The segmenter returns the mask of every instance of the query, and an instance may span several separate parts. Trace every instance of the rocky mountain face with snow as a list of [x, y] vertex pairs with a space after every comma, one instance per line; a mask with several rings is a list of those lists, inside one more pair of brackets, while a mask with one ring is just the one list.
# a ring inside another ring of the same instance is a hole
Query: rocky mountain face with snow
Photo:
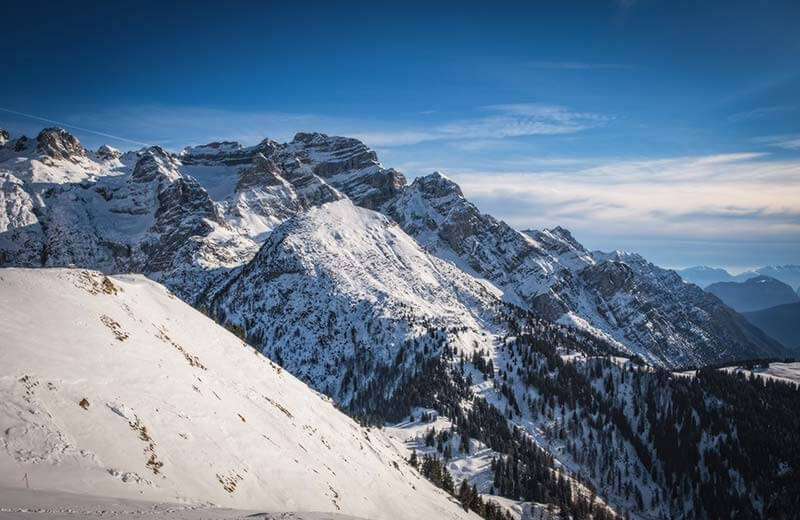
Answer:
[[319, 390], [348, 405], [382, 374], [392, 380], [381, 382], [390, 389], [410, 368], [416, 356], [422, 356], [437, 334], [459, 344], [486, 343], [493, 328], [494, 311], [499, 301], [493, 290], [448, 263], [428, 254], [396, 224], [382, 214], [359, 207], [346, 199], [312, 209], [275, 228], [252, 261], [234, 271], [220, 287], [210, 289], [202, 298], [206, 311], [227, 326], [243, 332], [250, 343], [260, 346], [272, 358]]
[[385, 213], [428, 253], [454, 265], [468, 275], [487, 280], [504, 300], [554, 320], [584, 328], [625, 350], [660, 365], [675, 366], [781, 353], [781, 346], [765, 337], [721, 302], [634, 254], [589, 252], [564, 229], [520, 232], [478, 210], [451, 180], [438, 173], [416, 179], [409, 186], [400, 172], [382, 167], [375, 153], [356, 139], [301, 133], [284, 145], [267, 139], [250, 148], [226, 141], [188, 148], [175, 156], [156, 146], [123, 154], [107, 146], [89, 153], [67, 131], [45, 128], [34, 141], [23, 137], [8, 141], [0, 150], [0, 178], [4, 210], [0, 216], [0, 264], [20, 266], [83, 266], [110, 272], [141, 272], [165, 284], [186, 300], [209, 307], [213, 303], [196, 300], [231, 281], [255, 255], [277, 225], [314, 207], [348, 198], [354, 205]]
[[141, 272], [166, 283], [189, 302], [217, 276], [250, 260], [272, 227], [303, 210], [343, 198], [337, 187], [347, 186], [361, 205], [377, 204], [393, 193], [404, 181], [400, 174], [380, 168], [374, 153], [356, 140], [340, 138], [331, 140], [316, 134], [299, 134], [293, 142], [283, 145], [267, 140], [247, 149], [235, 143], [217, 143], [186, 149], [175, 157], [157, 146], [124, 154], [106, 146], [88, 155], [77, 140], [64, 130], [45, 129], [33, 140], [21, 136], [0, 148], [0, 176], [3, 210], [0, 220], [0, 261], [3, 265], [84, 266], [111, 272]]
[[457, 185], [442, 175], [435, 173], [415, 180], [399, 197], [389, 201], [383, 209], [437, 256], [455, 261], [465, 271], [490, 281], [502, 291], [505, 299], [546, 317], [589, 330], [654, 363], [665, 365], [693, 364], [741, 357], [779, 354], [782, 349], [717, 299], [703, 292], [699, 287], [684, 283], [675, 272], [659, 268], [636, 254], [589, 252], [566, 229], [518, 232], [502, 222], [482, 213], [464, 197]]

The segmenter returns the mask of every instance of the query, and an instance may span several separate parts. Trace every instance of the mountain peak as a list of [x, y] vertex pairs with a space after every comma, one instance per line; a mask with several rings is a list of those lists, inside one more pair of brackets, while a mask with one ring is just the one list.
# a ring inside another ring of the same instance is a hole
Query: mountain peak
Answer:
[[759, 275], [761, 276], [756, 276], [748, 279], [743, 282], [745, 284], [752, 284], [750, 285], [760, 284], [787, 285], [782, 282], [770, 276], [764, 275]]
[[275, 164], [273, 160], [258, 152], [254, 157], [251, 165], [241, 169], [236, 188], [237, 191], [242, 191], [254, 186], [276, 186], [280, 185], [284, 182], [280, 177], [280, 168]]
[[97, 149], [96, 155], [102, 160], [108, 161], [109, 160], [119, 159], [123, 155], [121, 151], [115, 148], [108, 145], [102, 145]]
[[0, 146], [5, 145], [5, 143], [9, 141], [10, 139], [10, 135], [7, 130], [0, 128]]
[[330, 136], [326, 134], [315, 132], [311, 133], [301, 132], [296, 134], [294, 138], [288, 145], [290, 150], [304, 153], [311, 162], [320, 163], [337, 164], [341, 165], [340, 169], [335, 169], [333, 173], [327, 171], [315, 173], [325, 176], [336, 174], [342, 168], [352, 169], [357, 168], [366, 168], [370, 166], [380, 166], [377, 154], [361, 141], [355, 138], [339, 136]]
[[169, 180], [173, 180], [181, 176], [180, 172], [178, 171], [175, 159], [167, 152], [159, 146], [151, 146], [142, 152], [141, 156], [135, 166], [131, 178], [137, 182], [148, 182], [153, 180], [160, 174]]
[[284, 146], [270, 138], [264, 138], [260, 143], [255, 146], [256, 150], [266, 156], [270, 156], [271, 155]]
[[703, 265], [688, 267], [680, 271], [685, 272], [697, 272], [699, 273], [704, 272], [727, 273], [726, 269], [720, 268], [707, 266]]
[[[483, 330], [487, 311], [496, 301], [483, 285], [452, 265], [433, 256], [385, 215], [353, 204], [349, 199], [319, 205], [296, 215], [274, 229], [257, 254], [216, 296], [209, 308], [216, 316], [246, 329], [247, 334], [276, 359], [282, 359], [284, 368], [306, 379], [318, 389], [340, 397], [342, 403], [349, 403], [353, 396], [345, 375], [349, 361], [364, 355], [378, 363], [364, 374], [379, 374], [379, 367], [390, 366], [407, 342], [428, 334], [431, 327]], [[367, 343], [374, 345], [367, 354], [359, 346]], [[238, 296], [245, 293], [255, 295], [247, 300]], [[329, 350], [319, 351], [321, 345], [331, 346]], [[312, 363], [304, 362], [312, 357], [318, 360]]]
[[[547, 244], [547, 247], [559, 254], [563, 254], [570, 251], [579, 254], [587, 253], [587, 250], [573, 236], [569, 230], [560, 226], [553, 227], [555, 228], [541, 230], [531, 229], [523, 230], [522, 233], [534, 239], [542, 244]], [[603, 260], [610, 258], [614, 254], [602, 253]]]
[[412, 184], [415, 187], [426, 194], [436, 198], [445, 197], [453, 194], [463, 198], [463, 193], [459, 186], [451, 179], [439, 171], [435, 171], [428, 175], [416, 178]]
[[[578, 249], [584, 249], [582, 245], [577, 241], [569, 230], [561, 226], [557, 226], [549, 230], [551, 233], [570, 243]], [[623, 256], [624, 253], [617, 251], [618, 256]]]
[[750, 278], [743, 282], [728, 281], [715, 283], [708, 286], [706, 291], [716, 296], [726, 304], [740, 312], [755, 311], [778, 305], [800, 301], [793, 288], [781, 281], [769, 276], [761, 275]]
[[397, 170], [384, 168], [379, 161], [376, 153], [358, 139], [338, 136], [330, 136], [320, 133], [298, 133], [293, 140], [282, 147], [282, 152], [287, 153], [296, 163], [294, 170], [313, 174], [323, 179], [332, 186], [346, 194], [355, 204], [371, 209], [377, 209], [402, 190], [406, 185], [405, 177]]
[[42, 130], [37, 137], [37, 150], [44, 155], [54, 159], [71, 160], [85, 156], [85, 151], [79, 140], [62, 128], [56, 127], [50, 127]]
[[326, 134], [318, 132], [297, 132], [292, 141], [295, 142], [300, 142], [308, 144], [311, 143], [325, 141], [329, 139], [329, 136]]

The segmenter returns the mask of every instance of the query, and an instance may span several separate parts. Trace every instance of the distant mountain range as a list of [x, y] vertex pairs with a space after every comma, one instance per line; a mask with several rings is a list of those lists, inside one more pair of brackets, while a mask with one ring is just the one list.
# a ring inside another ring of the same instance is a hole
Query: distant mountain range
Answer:
[[[705, 291], [716, 296], [727, 305], [741, 313], [751, 323], [792, 351], [796, 355], [800, 354], [800, 327], [796, 324], [800, 323], [800, 288], [796, 291], [787, 282], [796, 281], [796, 275], [799, 266], [787, 265], [775, 267], [769, 266], [733, 277], [723, 269], [700, 267], [690, 269], [691, 275], [697, 280], [708, 280], [727, 275], [728, 281], [714, 282], [705, 287]], [[776, 276], [768, 276], [759, 272], [777, 274], [782, 280]]]
[[749, 279], [744, 282], [719, 282], [709, 285], [705, 290], [721, 299], [727, 305], [740, 312], [746, 312], [755, 311], [783, 304], [799, 302], [800, 297], [789, 285], [769, 276], [760, 275]]
[[780, 281], [790, 286], [796, 291], [800, 291], [800, 265], [787, 264], [780, 266], [767, 266], [754, 270], [744, 272], [736, 275], [732, 275], [726, 270], [722, 268], [703, 266], [696, 266], [676, 270], [683, 279], [704, 288], [714, 283], [721, 282], [743, 282], [751, 278], [763, 275], [771, 277]]
[[779, 341], [789, 348], [794, 348], [796, 355], [800, 355], [800, 321], [800, 302], [795, 302], [776, 306], [756, 311], [742, 313], [748, 320], [765, 332], [771, 337]]

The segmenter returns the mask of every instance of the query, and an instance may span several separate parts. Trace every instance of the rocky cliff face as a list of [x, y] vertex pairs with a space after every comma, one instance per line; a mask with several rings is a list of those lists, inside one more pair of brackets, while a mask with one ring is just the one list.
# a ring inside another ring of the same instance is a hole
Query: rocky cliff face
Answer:
[[286, 150], [298, 156], [298, 166], [310, 168], [313, 173], [325, 179], [332, 185], [346, 194], [357, 205], [375, 210], [389, 199], [397, 195], [407, 185], [404, 176], [395, 170], [383, 168], [374, 152], [356, 139], [340, 137], [332, 137], [318, 133], [298, 133], [292, 142], [287, 145]]
[[237, 265], [253, 255], [257, 247], [249, 238], [238, 233], [227, 224], [218, 205], [196, 180], [181, 173], [178, 159], [160, 148], [154, 147], [123, 155], [108, 146], [88, 155], [75, 138], [62, 131], [47, 129], [40, 134], [38, 146], [0, 152], [0, 179], [5, 207], [2, 214], [3, 230], [0, 240], [0, 257], [4, 265], [53, 267], [74, 265], [99, 269], [108, 272], [141, 272], [167, 283], [177, 292], [188, 299], [208, 283], [208, 276], [220, 269]]
[[45, 128], [37, 135], [37, 151], [44, 156], [54, 159], [67, 160], [74, 161], [81, 157], [85, 157], [85, 151], [79, 141], [73, 136], [61, 128]]

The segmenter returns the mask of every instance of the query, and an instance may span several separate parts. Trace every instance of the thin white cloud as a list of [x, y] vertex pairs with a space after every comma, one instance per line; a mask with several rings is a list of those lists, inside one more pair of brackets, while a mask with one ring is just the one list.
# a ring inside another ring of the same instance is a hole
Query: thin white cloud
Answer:
[[728, 120], [735, 123], [766, 119], [774, 115], [781, 114], [795, 110], [796, 106], [786, 105], [777, 105], [775, 106], [767, 106], [745, 111], [735, 113], [728, 116]]
[[478, 108], [475, 117], [449, 120], [440, 120], [425, 127], [388, 126], [377, 122], [313, 114], [269, 112], [247, 112], [204, 108], [149, 106], [116, 108], [94, 113], [73, 115], [67, 120], [86, 128], [113, 120], [115, 125], [152, 143], [178, 147], [209, 142], [215, 140], [236, 140], [248, 145], [267, 137], [277, 140], [288, 140], [298, 131], [316, 131], [359, 138], [370, 146], [381, 148], [406, 146], [435, 141], [484, 141], [484, 147], [488, 141], [520, 136], [572, 134], [605, 124], [610, 118], [597, 114], [573, 111], [563, 106], [528, 104], [501, 104]]
[[535, 104], [498, 104], [482, 107], [490, 114], [482, 117], [453, 121], [439, 126], [434, 133], [441, 138], [458, 139], [484, 139], [540, 135], [558, 135], [575, 133], [604, 124], [610, 118], [597, 114], [572, 111], [562, 106]]
[[767, 144], [771, 146], [789, 150], [800, 150], [800, 134], [795, 134], [793, 135], [781, 135], [758, 138], [754, 141]]
[[518, 228], [564, 225], [587, 235], [648, 236], [665, 238], [672, 237], [703, 239], [800, 239], [800, 161], [767, 161], [762, 154], [733, 154], [634, 161], [619, 161], [568, 170], [540, 170], [501, 172], [449, 172], [466, 194], [484, 208]]
[[403, 130], [368, 132], [356, 132], [352, 134], [371, 146], [382, 147], [404, 146], [433, 141], [455, 141], [463, 143], [462, 150], [491, 148], [491, 141], [511, 137], [557, 135], [573, 134], [605, 124], [611, 118], [600, 114], [573, 111], [562, 106], [535, 104], [498, 104], [481, 107], [480, 112], [484, 115], [442, 122], [424, 130]]

